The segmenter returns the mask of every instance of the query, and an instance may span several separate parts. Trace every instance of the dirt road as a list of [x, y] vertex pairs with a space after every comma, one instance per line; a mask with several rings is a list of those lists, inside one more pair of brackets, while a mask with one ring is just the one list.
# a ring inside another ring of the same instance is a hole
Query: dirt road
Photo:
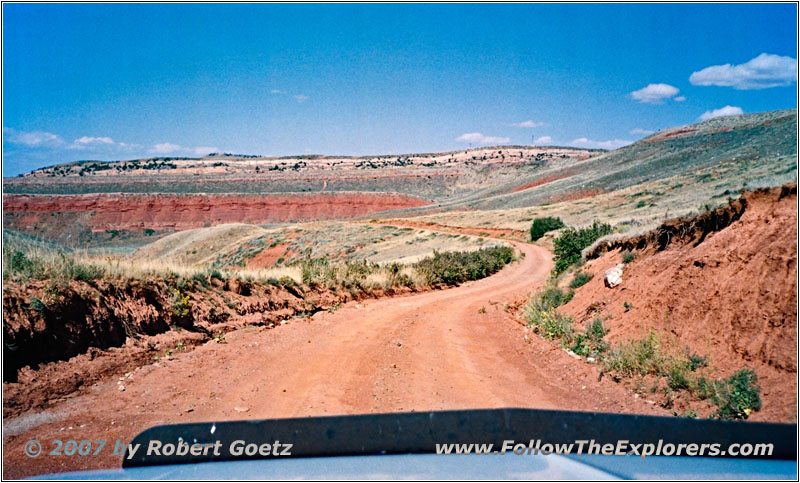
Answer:
[[23, 454], [23, 445], [34, 436], [47, 448], [50, 440], [128, 440], [147, 427], [158, 424], [218, 420], [293, 417], [380, 412], [501, 407], [520, 407], [661, 414], [665, 411], [642, 400], [606, 378], [598, 381], [599, 371], [595, 366], [576, 360], [550, 342], [528, 333], [506, 310], [545, 282], [552, 265], [549, 253], [538, 245], [518, 244], [526, 256], [491, 277], [448, 290], [348, 304], [333, 313], [323, 312], [306, 319], [295, 319], [273, 330], [253, 326], [228, 334], [224, 344], [210, 342], [194, 350], [134, 371], [128, 379], [100, 384], [46, 412], [30, 413], [4, 422], [4, 477], [11, 478], [41, 473], [118, 466], [121, 459], [110, 455], [80, 457], [44, 456], [32, 460]]

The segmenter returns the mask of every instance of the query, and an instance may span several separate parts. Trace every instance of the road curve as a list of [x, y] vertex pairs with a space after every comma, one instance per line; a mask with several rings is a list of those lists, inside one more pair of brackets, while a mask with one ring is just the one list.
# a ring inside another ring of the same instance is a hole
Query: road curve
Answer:
[[118, 466], [121, 458], [108, 454], [91, 458], [67, 458], [43, 457], [33, 460], [22, 455], [23, 444], [34, 436], [41, 442], [53, 439], [128, 440], [151, 425], [199, 421], [273, 418], [381, 412], [502, 407], [517, 407], [657, 413], [657, 408], [635, 400], [620, 386], [606, 380], [599, 382], [596, 367], [574, 360], [550, 342], [528, 334], [506, 311], [544, 283], [552, 267], [550, 252], [540, 246], [515, 244], [525, 256], [491, 277], [446, 290], [346, 304], [336, 312], [321, 312], [307, 319], [294, 319], [275, 329], [249, 327], [228, 334], [226, 344], [211, 342], [166, 362], [141, 368], [124, 381], [125, 391], [119, 391], [115, 380], [103, 383], [43, 414], [26, 415], [4, 424], [4, 478], [14, 478], [38, 473]]

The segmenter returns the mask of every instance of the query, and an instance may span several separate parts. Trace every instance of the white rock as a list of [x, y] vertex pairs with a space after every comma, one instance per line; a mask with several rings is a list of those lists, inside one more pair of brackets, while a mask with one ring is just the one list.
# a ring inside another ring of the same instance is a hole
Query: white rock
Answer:
[[614, 288], [622, 282], [622, 275], [624, 264], [620, 264], [607, 270], [604, 274], [604, 283], [606, 287], [610, 288]]

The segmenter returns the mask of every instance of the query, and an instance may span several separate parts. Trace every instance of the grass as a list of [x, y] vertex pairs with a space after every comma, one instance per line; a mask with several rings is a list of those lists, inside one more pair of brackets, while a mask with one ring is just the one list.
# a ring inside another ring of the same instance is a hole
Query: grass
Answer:
[[3, 279], [24, 282], [31, 280], [50, 280], [62, 284], [67, 280], [90, 281], [100, 279], [147, 280], [166, 280], [175, 286], [173, 305], [175, 315], [188, 315], [186, 291], [195, 287], [210, 288], [215, 279], [222, 282], [232, 279], [269, 285], [290, 287], [303, 284], [309, 287], [356, 291], [405, 287], [421, 288], [440, 284], [453, 285], [493, 274], [513, 259], [513, 248], [503, 244], [471, 251], [437, 252], [412, 264], [404, 264], [395, 262], [381, 264], [365, 260], [346, 261], [304, 257], [284, 266], [266, 269], [251, 269], [235, 267], [219, 268], [200, 265], [191, 265], [159, 260], [144, 260], [140, 258], [104, 257], [93, 257], [77, 252], [70, 252], [4, 235], [3, 254]]
[[665, 349], [656, 333], [652, 332], [644, 338], [624, 343], [610, 351], [603, 359], [604, 369], [622, 376], [640, 376], [653, 375], [666, 378], [667, 387], [672, 398], [677, 391], [684, 391], [691, 397], [703, 400], [708, 400], [717, 407], [712, 417], [723, 419], [747, 419], [750, 413], [761, 408], [760, 389], [757, 383], [757, 376], [752, 369], [745, 368], [738, 371], [728, 379], [710, 379], [706, 376], [696, 374], [699, 370], [708, 366], [708, 357], [684, 352], [672, 355]]
[[669, 359], [662, 351], [660, 337], [652, 331], [642, 339], [625, 342], [612, 349], [604, 360], [605, 369], [616, 374], [629, 377], [639, 375], [648, 375], [665, 376], [669, 366]]
[[543, 337], [550, 340], [559, 340], [566, 344], [570, 344], [573, 338], [572, 318], [561, 313], [553, 308], [546, 309], [534, 306], [531, 306], [526, 309], [525, 318], [529, 325], [534, 328], [534, 331]]
[[570, 288], [575, 289], [579, 288], [587, 283], [593, 278], [593, 274], [586, 272], [577, 272], [570, 283]]
[[556, 310], [557, 307], [567, 302], [571, 298], [572, 292], [566, 294], [562, 291], [552, 281], [546, 288], [530, 297], [525, 306], [524, 317], [529, 326], [533, 327], [535, 331], [544, 337], [551, 340], [561, 340], [563, 344], [570, 344], [573, 339], [572, 318], [567, 316]]
[[557, 307], [569, 299], [571, 293], [565, 294], [557, 286], [554, 278], [547, 287], [531, 296], [524, 308], [524, 317], [528, 325], [543, 338], [559, 342], [561, 346], [580, 356], [595, 358], [615, 379], [654, 376], [658, 379], [664, 378], [666, 382], [665, 395], [667, 399], [664, 407], [671, 407], [676, 397], [685, 397], [707, 400], [717, 408], [711, 416], [722, 419], [744, 419], [761, 407], [760, 390], [755, 372], [748, 368], [741, 369], [728, 379], [712, 379], [701, 371], [709, 366], [708, 357], [666, 346], [658, 334], [652, 331], [642, 338], [621, 343], [612, 347], [604, 339], [608, 332], [601, 318], [597, 317], [585, 326], [582, 332], [576, 330], [571, 317], [558, 311]]
[[67, 254], [61, 251], [57, 251], [46, 246], [24, 241], [18, 238], [10, 236], [4, 232], [3, 241], [3, 280], [9, 280], [24, 281], [32, 279], [37, 280], [51, 279], [89, 281], [105, 276], [106, 272], [100, 264], [90, 262], [76, 257], [71, 253]]

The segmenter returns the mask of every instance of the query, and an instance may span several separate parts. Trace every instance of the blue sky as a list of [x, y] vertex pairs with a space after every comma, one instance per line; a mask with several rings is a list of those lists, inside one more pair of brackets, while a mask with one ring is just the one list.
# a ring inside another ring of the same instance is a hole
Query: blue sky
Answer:
[[643, 137], [647, 132], [718, 115], [796, 107], [797, 14], [795, 4], [666, 5], [580, 4], [425, 5], [125, 4], [3, 4], [3, 158], [4, 177], [42, 166], [80, 159], [115, 159], [151, 156], [189, 156], [214, 151], [270, 155], [301, 154], [376, 154], [439, 151], [488, 144], [549, 144], [612, 148]]

